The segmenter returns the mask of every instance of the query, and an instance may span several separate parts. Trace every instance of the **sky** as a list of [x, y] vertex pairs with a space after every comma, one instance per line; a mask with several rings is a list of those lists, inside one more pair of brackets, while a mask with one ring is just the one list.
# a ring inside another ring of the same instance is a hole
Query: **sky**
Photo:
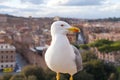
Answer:
[[27, 17], [31, 16], [36, 17], [53, 17], [57, 16], [64, 17], [74, 18], [89, 19], [105, 18], [112, 17], [120, 17], [120, 0], [0, 0], [0, 14], [8, 14], [16, 16], [20, 16]]

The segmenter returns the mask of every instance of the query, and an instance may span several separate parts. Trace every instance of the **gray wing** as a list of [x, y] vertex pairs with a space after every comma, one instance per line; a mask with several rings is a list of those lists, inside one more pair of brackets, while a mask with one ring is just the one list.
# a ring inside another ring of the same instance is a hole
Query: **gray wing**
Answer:
[[72, 45], [75, 55], [76, 56], [75, 61], [77, 69], [77, 71], [81, 71], [83, 69], [82, 62], [82, 58], [80, 52], [76, 47]]

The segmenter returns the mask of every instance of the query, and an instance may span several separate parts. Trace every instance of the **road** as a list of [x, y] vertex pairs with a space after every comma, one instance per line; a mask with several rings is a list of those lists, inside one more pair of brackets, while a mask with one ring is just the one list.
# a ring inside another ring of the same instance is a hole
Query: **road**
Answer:
[[16, 58], [16, 62], [19, 67], [22, 68], [27, 65], [27, 63], [25, 59], [18, 53], [17, 52]]
[[[18, 72], [20, 72], [22, 68], [28, 64], [24, 58], [18, 53], [16, 55], [16, 64], [15, 71], [10, 74], [18, 74]], [[0, 72], [0, 76], [5, 74], [7, 73]]]

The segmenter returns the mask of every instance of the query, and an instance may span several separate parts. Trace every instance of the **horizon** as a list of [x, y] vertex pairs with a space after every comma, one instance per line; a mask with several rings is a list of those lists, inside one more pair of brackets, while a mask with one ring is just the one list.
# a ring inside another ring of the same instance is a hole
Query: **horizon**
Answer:
[[37, 16], [39, 17], [29, 16], [25, 17], [27, 16], [19, 16], [8, 14], [1, 14], [0, 12], [0, 15], [6, 15], [16, 17], [29, 18], [29, 17], [36, 18], [52, 18], [56, 17], [65, 18], [77, 19], [86, 20], [94, 20], [103, 19], [116, 18], [120, 18], [120, 17], [110, 17], [100, 18], [88, 19], [84, 18], [86, 19], [72, 17], [63, 17], [57, 16], [49, 17], [45, 16], [47, 17], [43, 17]]
[[102, 19], [112, 17], [116, 17], [116, 18], [120, 17], [120, 1], [118, 0], [89, 0], [91, 1], [85, 0], [78, 0], [74, 1], [70, 0], [55, 0], [57, 1], [53, 0], [10, 0], [12, 1], [8, 0], [3, 0], [5, 1], [0, 1], [0, 14], [5, 14], [21, 17], [28, 17], [30, 16], [38, 18], [39, 17], [53, 17], [57, 16], [65, 18], [69, 18], [86, 19]]

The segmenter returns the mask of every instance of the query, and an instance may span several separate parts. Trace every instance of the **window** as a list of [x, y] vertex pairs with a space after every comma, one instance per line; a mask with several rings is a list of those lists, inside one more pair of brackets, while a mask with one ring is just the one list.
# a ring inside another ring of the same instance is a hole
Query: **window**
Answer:
[[13, 58], [13, 55], [11, 55], [11, 58]]
[[1, 59], [3, 59], [3, 56], [1, 56]]
[[8, 58], [7, 54], [6, 56], [6, 60]]
[[12, 54], [14, 51], [11, 51]]
[[6, 65], [6, 69], [8, 66], [9, 65]]
[[3, 60], [1, 60], [1, 63], [3, 63]]
[[9, 66], [12, 67], [13, 67], [13, 65]]
[[8, 62], [8, 60], [5, 61]]
[[8, 46], [5, 47], [8, 48]]
[[14, 62], [14, 60], [11, 60], [11, 62]]
[[3, 68], [3, 65], [1, 65], [1, 68]]
[[3, 48], [3, 46], [0, 47]]

